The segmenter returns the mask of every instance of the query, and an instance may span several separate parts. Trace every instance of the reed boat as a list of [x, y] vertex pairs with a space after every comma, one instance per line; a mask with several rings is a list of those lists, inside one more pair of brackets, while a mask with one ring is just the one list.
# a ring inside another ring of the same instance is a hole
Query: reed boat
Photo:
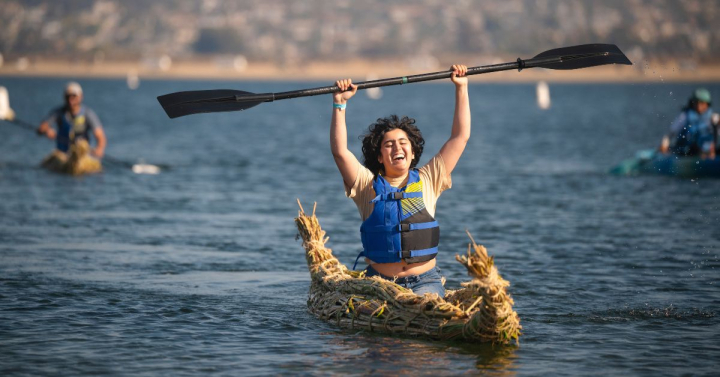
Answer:
[[98, 173], [102, 171], [102, 165], [100, 161], [90, 155], [90, 147], [87, 141], [83, 140], [79, 140], [71, 145], [69, 153], [65, 153], [58, 150], [54, 150], [47, 156], [43, 159], [40, 166], [54, 172], [76, 176], [88, 174]]
[[470, 280], [461, 284], [461, 288], [457, 290], [447, 290], [444, 297], [429, 292], [421, 296], [395, 283], [376, 276], [367, 278], [364, 271], [352, 271], [338, 261], [326, 245], [328, 238], [320, 226], [313, 207], [312, 215], [307, 215], [301, 206], [295, 221], [302, 241], [311, 278], [311, 283], [307, 303], [309, 312], [318, 318], [344, 329], [359, 330], [388, 334], [400, 334], [438, 340], [456, 340], [472, 342], [489, 342], [503, 344], [518, 343], [522, 328], [517, 314], [513, 309], [514, 302], [507, 290], [510, 284], [500, 276], [493, 259], [482, 245], [477, 245], [471, 236], [466, 255], [456, 257], [457, 261], [467, 268]]

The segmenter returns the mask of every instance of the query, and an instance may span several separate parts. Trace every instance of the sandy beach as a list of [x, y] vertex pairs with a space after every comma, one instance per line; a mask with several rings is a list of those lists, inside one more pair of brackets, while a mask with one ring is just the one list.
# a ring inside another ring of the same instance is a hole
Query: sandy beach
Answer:
[[[31, 59], [22, 64], [7, 61], [0, 69], [0, 76], [95, 78], [123, 78], [135, 76], [141, 79], [189, 79], [242, 81], [247, 80], [299, 80], [330, 81], [344, 77], [350, 77], [358, 81], [363, 81], [369, 78], [383, 78], [403, 76], [443, 70], [440, 65], [422, 68], [413, 67], [405, 60], [362, 60], [327, 62], [314, 62], [283, 66], [267, 62], [251, 62], [241, 69], [236, 69], [232, 63], [221, 59], [198, 59], [174, 61], [168, 64], [145, 60], [140, 61], [75, 62], [64, 60]], [[703, 66], [680, 68], [674, 63], [642, 62], [631, 66], [605, 66], [569, 71], [538, 69], [528, 69], [521, 72], [507, 71], [481, 75], [475, 79], [489, 82], [535, 82], [539, 81], [558, 82], [720, 82], [720, 66]], [[474, 61], [469, 66], [501, 63], [498, 61], [488, 62]]]

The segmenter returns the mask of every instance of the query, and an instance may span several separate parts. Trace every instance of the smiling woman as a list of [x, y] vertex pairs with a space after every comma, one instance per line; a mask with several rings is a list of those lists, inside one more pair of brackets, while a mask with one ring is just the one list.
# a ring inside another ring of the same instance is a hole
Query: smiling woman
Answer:
[[438, 153], [423, 167], [415, 169], [424, 147], [424, 140], [413, 119], [394, 115], [379, 119], [371, 125], [363, 140], [363, 166], [347, 147], [347, 127], [345, 121], [345, 110], [349, 99], [353, 97], [359, 87], [349, 79], [336, 81], [336, 85], [340, 90], [333, 95], [333, 110], [330, 134], [332, 154], [345, 183], [346, 195], [354, 200], [362, 218], [361, 235], [363, 250], [356, 258], [365, 257], [368, 265], [365, 271], [367, 277], [376, 276], [402, 284], [416, 294], [433, 293], [442, 297], [445, 292], [442, 278], [436, 268], [440, 231], [438, 223], [434, 218], [436, 202], [441, 193], [452, 186], [450, 175], [465, 148], [470, 135], [470, 110], [468, 92], [467, 67], [463, 65], [453, 65], [450, 70], [455, 89], [456, 104], [450, 137]]

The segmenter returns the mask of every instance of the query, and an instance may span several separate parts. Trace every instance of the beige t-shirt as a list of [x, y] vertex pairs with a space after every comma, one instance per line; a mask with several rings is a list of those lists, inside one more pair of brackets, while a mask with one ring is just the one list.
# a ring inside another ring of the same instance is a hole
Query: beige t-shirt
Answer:
[[[423, 184], [423, 201], [428, 212], [431, 216], [435, 217], [436, 203], [438, 198], [444, 190], [451, 188], [452, 183], [450, 174], [447, 174], [442, 156], [438, 153], [425, 165], [419, 169], [419, 177]], [[358, 209], [363, 221], [370, 216], [374, 208], [374, 204], [370, 201], [376, 197], [373, 187], [373, 175], [371, 171], [364, 166], [360, 164], [355, 182], [352, 187], [345, 187], [347, 197], [352, 198]], [[404, 182], [401, 180], [394, 180], [386, 178], [387, 182], [394, 187], [399, 187]]]

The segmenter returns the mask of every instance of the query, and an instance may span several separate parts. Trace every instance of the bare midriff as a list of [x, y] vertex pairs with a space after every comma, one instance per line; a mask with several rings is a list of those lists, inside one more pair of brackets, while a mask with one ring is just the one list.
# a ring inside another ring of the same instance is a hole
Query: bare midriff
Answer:
[[366, 262], [371, 265], [378, 272], [383, 275], [390, 277], [404, 277], [412, 275], [419, 275], [430, 270], [436, 266], [436, 259], [434, 259], [424, 262], [409, 264], [404, 261], [393, 263], [375, 263], [366, 258]]

